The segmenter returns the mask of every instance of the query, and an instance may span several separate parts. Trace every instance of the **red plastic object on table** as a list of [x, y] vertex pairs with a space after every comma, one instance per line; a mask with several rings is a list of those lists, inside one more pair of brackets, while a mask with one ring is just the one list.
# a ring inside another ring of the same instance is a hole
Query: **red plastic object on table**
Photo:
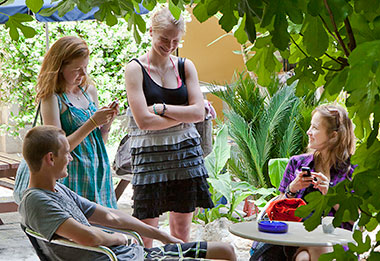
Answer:
[[273, 201], [271, 202], [266, 210], [266, 212], [270, 220], [285, 221], [294, 221], [298, 222], [302, 221], [302, 218], [295, 216], [295, 210], [299, 207], [303, 205], [306, 205], [306, 202], [300, 198], [285, 198], [287, 199], [282, 199]]

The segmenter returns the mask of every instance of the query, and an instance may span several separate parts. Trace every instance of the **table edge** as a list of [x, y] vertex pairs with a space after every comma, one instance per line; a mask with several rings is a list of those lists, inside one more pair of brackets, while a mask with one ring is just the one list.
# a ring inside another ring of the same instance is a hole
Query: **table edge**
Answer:
[[[287, 244], [282, 244], [281, 245], [288, 246], [308, 247], [322, 247], [338, 245], [346, 246], [349, 243], [353, 243], [354, 241], [354, 240], [350, 242], [335, 243], [327, 242], [323, 244], [319, 243], [311, 243], [303, 244], [300, 242], [295, 243], [291, 242], [281, 242]], [[274, 240], [270, 240], [264, 239], [257, 237], [247, 236], [237, 231], [235, 231], [231, 230], [231, 227], [236, 224], [240, 223], [236, 223], [231, 225], [228, 227], [229, 232], [236, 236], [247, 239], [251, 240], [256, 241], [273, 244], [280, 245], [280, 243], [278, 241]], [[253, 222], [255, 221], [251, 221], [249, 222]], [[284, 235], [286, 234], [285, 232]]]

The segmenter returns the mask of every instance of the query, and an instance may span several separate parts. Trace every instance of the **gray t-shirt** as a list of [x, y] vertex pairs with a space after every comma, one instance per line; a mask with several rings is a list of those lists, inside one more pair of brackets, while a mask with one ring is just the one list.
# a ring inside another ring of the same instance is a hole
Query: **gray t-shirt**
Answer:
[[[62, 184], [58, 183], [55, 186], [56, 192], [46, 190], [37, 188], [32, 188], [28, 189], [24, 192], [22, 200], [19, 207], [19, 211], [22, 217], [22, 224], [27, 227], [39, 233], [50, 241], [57, 236], [55, 233], [59, 226], [70, 217], [85, 225], [90, 226], [88, 219], [94, 212], [96, 208], [96, 204], [78, 195]], [[64, 247], [46, 242], [38, 241], [44, 253], [54, 260], [108, 260], [105, 256], [97, 253], [84, 250], [75, 249], [70, 247]], [[143, 260], [143, 248], [139, 246], [133, 245], [131, 246], [123, 246], [111, 247], [116, 253], [119, 260]]]

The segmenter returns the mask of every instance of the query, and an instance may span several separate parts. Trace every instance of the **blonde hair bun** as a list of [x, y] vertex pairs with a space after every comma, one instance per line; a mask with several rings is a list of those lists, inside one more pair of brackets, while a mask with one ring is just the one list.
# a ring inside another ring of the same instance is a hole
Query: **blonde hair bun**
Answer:
[[180, 16], [178, 20], [176, 20], [168, 8], [168, 7], [164, 6], [159, 9], [152, 15], [151, 20], [151, 26], [153, 31], [164, 30], [170, 26], [170, 25], [174, 25], [176, 28], [182, 32], [185, 32], [185, 22], [183, 18], [182, 13]]

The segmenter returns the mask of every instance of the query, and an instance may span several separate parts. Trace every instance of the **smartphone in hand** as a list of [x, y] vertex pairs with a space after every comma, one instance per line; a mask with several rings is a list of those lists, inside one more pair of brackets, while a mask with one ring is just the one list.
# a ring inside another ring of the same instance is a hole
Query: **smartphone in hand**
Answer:
[[311, 176], [311, 172], [309, 167], [301, 167], [301, 171], [304, 172], [308, 172], [302, 176], [304, 177], [310, 177]]
[[109, 106], [110, 109], [111, 107], [111, 109], [116, 107], [118, 104], [119, 103], [118, 100], [116, 100], [112, 102]]

